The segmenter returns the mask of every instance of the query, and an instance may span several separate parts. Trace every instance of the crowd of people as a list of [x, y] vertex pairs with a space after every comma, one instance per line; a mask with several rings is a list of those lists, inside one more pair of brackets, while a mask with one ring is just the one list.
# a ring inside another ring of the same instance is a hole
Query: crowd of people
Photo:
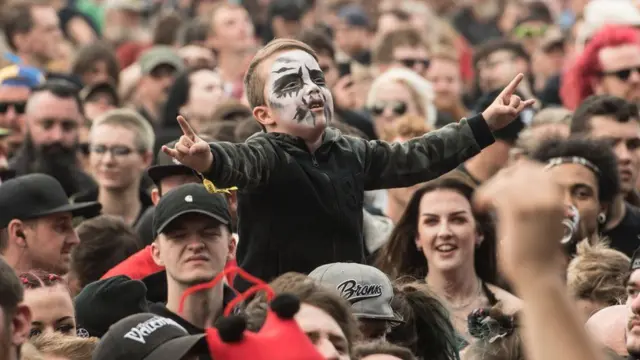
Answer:
[[0, 360], [399, 360], [640, 360], [640, 171], [640, 4], [632, 0], [232, 0], [5, 0], [0, 2], [0, 287]]

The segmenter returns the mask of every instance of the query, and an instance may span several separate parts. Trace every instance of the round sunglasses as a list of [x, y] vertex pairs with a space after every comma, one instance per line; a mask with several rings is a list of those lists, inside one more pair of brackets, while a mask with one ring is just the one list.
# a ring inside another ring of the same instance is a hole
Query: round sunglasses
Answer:
[[383, 114], [387, 108], [391, 107], [391, 110], [395, 116], [400, 116], [405, 114], [408, 107], [406, 102], [398, 101], [389, 101], [391, 102], [383, 101], [379, 101], [374, 104], [368, 109], [370, 113], [375, 116], [379, 116]]

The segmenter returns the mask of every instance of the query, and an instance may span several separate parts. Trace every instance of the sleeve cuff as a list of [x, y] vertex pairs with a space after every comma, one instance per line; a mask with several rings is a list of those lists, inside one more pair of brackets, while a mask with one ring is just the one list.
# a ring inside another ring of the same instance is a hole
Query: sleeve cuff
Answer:
[[475, 139], [480, 148], [483, 149], [494, 143], [495, 139], [488, 125], [482, 115], [483, 114], [479, 114], [467, 119], [467, 123], [468, 123], [471, 129]]

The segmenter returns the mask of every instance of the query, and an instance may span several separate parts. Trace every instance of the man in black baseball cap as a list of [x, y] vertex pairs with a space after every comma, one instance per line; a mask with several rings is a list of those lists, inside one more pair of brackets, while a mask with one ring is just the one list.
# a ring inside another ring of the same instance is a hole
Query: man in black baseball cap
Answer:
[[72, 248], [80, 242], [72, 223], [74, 217], [92, 217], [99, 214], [102, 205], [96, 202], [79, 203], [71, 204], [68, 199], [63, 188], [56, 179], [48, 175], [35, 173], [18, 177], [5, 182], [0, 187], [0, 251], [10, 265], [18, 272], [25, 272], [36, 268], [60, 275], [66, 274], [69, 269], [70, 255]]
[[207, 355], [208, 351], [204, 334], [196, 335], [191, 335], [180, 325], [171, 319], [148, 313], [140, 313], [123, 319], [111, 326], [109, 330], [101, 340], [93, 354], [93, 360], [182, 360], [194, 358], [201, 355]]
[[[215, 278], [225, 268], [226, 262], [234, 258], [235, 246], [230, 228], [231, 216], [224, 195], [209, 193], [202, 184], [186, 184], [167, 192], [160, 200], [155, 209], [152, 232], [155, 239], [151, 247], [152, 257], [156, 264], [165, 268], [167, 296], [166, 305], [161, 303], [150, 305], [150, 312], [173, 319], [193, 334], [202, 332], [205, 327], [212, 326], [215, 319], [222, 311], [226, 295], [223, 287], [202, 291], [188, 298], [183, 312], [178, 316], [178, 305], [183, 292], [193, 285], [205, 283]], [[202, 309], [203, 302], [209, 304], [206, 309]]]
[[[178, 163], [172, 158], [160, 150], [157, 156], [156, 165], [152, 166], [147, 169], [147, 175], [153, 182], [155, 187], [152, 191], [151, 196], [153, 204], [157, 205], [160, 199], [163, 194], [178, 186], [190, 183], [198, 183], [202, 180], [194, 173], [192, 169]], [[152, 226], [153, 215], [155, 211], [155, 207], [149, 207], [142, 216], [136, 225], [136, 231], [142, 241], [145, 245], [151, 244], [154, 240]], [[174, 148], [176, 141], [172, 141], [164, 145]]]

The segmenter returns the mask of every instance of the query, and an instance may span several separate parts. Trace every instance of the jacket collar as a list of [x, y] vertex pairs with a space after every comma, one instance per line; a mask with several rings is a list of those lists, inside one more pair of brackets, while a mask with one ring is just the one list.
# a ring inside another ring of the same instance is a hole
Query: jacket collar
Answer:
[[[295, 136], [283, 133], [273, 132], [259, 132], [249, 137], [247, 141], [252, 140], [250, 139], [264, 138], [300, 149], [308, 152], [309, 151], [304, 140], [300, 137]], [[339, 130], [331, 127], [327, 127], [324, 132], [321, 145], [316, 152], [326, 152], [336, 140], [340, 137], [341, 133]]]

